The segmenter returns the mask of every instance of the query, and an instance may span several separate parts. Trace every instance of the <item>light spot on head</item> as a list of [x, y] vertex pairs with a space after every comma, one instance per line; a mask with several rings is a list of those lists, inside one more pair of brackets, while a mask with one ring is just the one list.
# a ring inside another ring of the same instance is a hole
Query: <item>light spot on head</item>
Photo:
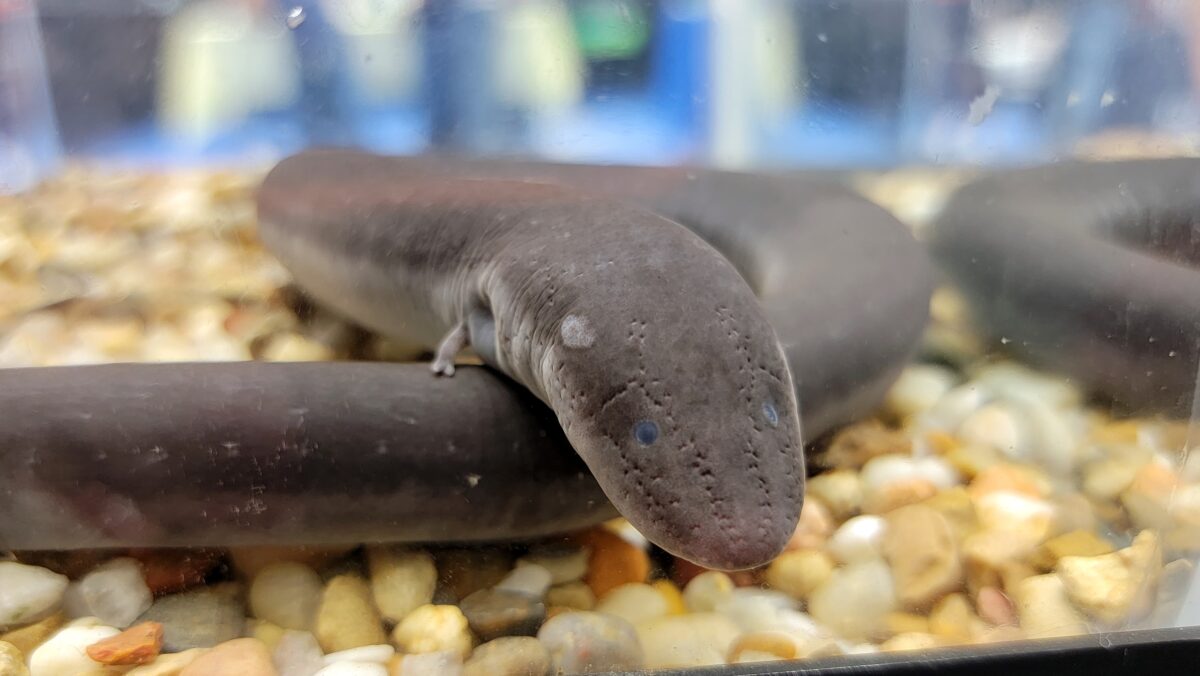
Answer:
[[778, 426], [779, 419], [777, 410], [772, 402], [768, 401], [763, 403], [762, 409], [764, 416], [769, 424], [773, 427]]
[[476, 474], [467, 474], [466, 478], [468, 485], [473, 488], [478, 485], [482, 475]]
[[563, 319], [560, 328], [560, 333], [564, 346], [571, 348], [584, 349], [591, 347], [595, 340], [595, 336], [586, 317], [575, 315], [569, 315]]
[[659, 429], [656, 423], [652, 421], [641, 421], [634, 426], [634, 437], [641, 445], [646, 446], [653, 444], [657, 439], [659, 435]]

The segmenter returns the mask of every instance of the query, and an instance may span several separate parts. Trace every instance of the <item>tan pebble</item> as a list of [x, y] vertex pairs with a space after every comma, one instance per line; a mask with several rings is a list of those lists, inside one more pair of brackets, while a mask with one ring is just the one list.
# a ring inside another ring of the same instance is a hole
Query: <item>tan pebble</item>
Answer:
[[15, 646], [8, 642], [0, 641], [0, 676], [29, 676], [29, 672], [25, 664], [23, 655]]
[[1047, 570], [1052, 570], [1061, 558], [1068, 556], [1096, 556], [1111, 553], [1114, 549], [1111, 543], [1088, 530], [1076, 530], [1052, 538], [1043, 543], [1035, 561], [1040, 566]]
[[1120, 495], [1120, 501], [1134, 526], [1141, 529], [1149, 529], [1170, 530], [1174, 525], [1171, 513], [1171, 500], [1179, 485], [1179, 478], [1172, 470], [1157, 463], [1152, 462], [1139, 469], [1132, 482]]
[[1132, 445], [1138, 443], [1142, 428], [1142, 424], [1136, 420], [1120, 420], [1116, 421], [1108, 421], [1093, 428], [1090, 436], [1094, 442], [1114, 446]]
[[11, 644], [24, 654], [29, 655], [63, 625], [66, 620], [65, 615], [60, 612], [45, 618], [33, 624], [0, 635], [0, 640]]
[[1104, 501], [1113, 501], [1132, 484], [1138, 472], [1151, 459], [1151, 452], [1139, 448], [1136, 452], [1103, 458], [1086, 464], [1083, 469], [1082, 489], [1085, 494], [1093, 500]]
[[383, 618], [393, 623], [398, 622], [415, 609], [432, 601], [437, 583], [437, 571], [433, 557], [425, 551], [398, 547], [368, 547], [366, 555], [374, 601]]
[[904, 633], [891, 637], [879, 645], [879, 649], [884, 652], [926, 651], [942, 647], [947, 644], [944, 638], [931, 634], [917, 633]]
[[953, 387], [958, 378], [954, 372], [944, 367], [924, 364], [912, 364], [905, 368], [889, 389], [884, 402], [885, 409], [894, 417], [901, 420], [907, 419], [933, 407], [942, 396]]
[[884, 536], [883, 551], [891, 566], [897, 597], [901, 604], [910, 609], [925, 609], [943, 595], [962, 587], [964, 574], [954, 533], [945, 517], [932, 508], [919, 505], [912, 505], [892, 511], [887, 517], [888, 527]]
[[799, 640], [795, 637], [787, 633], [775, 631], [765, 631], [742, 634], [731, 645], [725, 660], [731, 664], [762, 661], [789, 660], [795, 659], [801, 656], [801, 648]]
[[501, 549], [452, 549], [440, 551], [435, 557], [439, 574], [439, 581], [456, 600], [460, 600], [479, 590], [496, 585], [508, 575], [512, 568], [512, 560]]
[[805, 549], [785, 552], [771, 562], [766, 571], [765, 578], [768, 585], [800, 600], [806, 600], [812, 592], [828, 579], [835, 567], [833, 560], [823, 550]]
[[387, 637], [382, 627], [382, 621], [373, 603], [368, 583], [359, 576], [352, 574], [343, 574], [335, 577], [326, 584], [315, 623], [315, 633], [324, 651], [328, 653], [359, 647], [387, 643]]
[[536, 551], [518, 561], [518, 565], [525, 563], [541, 566], [551, 573], [551, 584], [556, 585], [564, 584], [581, 580], [587, 572], [590, 555], [590, 550], [586, 548], [567, 548], [569, 549]]
[[889, 482], [864, 495], [862, 511], [867, 514], [885, 514], [893, 510], [929, 499], [938, 492], [938, 486], [931, 481], [923, 478], [907, 478]]
[[729, 649], [740, 632], [737, 626], [725, 616], [714, 613], [697, 613], [687, 615], [662, 617], [636, 626], [638, 638], [644, 651], [645, 668], [650, 669], [684, 668], [724, 664]]
[[256, 638], [264, 643], [269, 649], [273, 651], [288, 630], [285, 628], [268, 621], [255, 619], [247, 622], [247, 631], [248, 637]]
[[687, 612], [686, 605], [683, 598], [681, 590], [672, 581], [665, 579], [660, 579], [654, 581], [651, 585], [663, 598], [667, 604], [668, 613], [673, 615], [684, 614]]
[[269, 651], [262, 642], [252, 638], [241, 638], [222, 643], [198, 656], [180, 671], [180, 676], [226, 676], [234, 673], [240, 676], [276, 676], [277, 672], [273, 665]]
[[807, 496], [802, 507], [797, 526], [786, 547], [787, 550], [813, 548], [821, 548], [837, 526], [827, 507], [818, 499]]
[[670, 611], [667, 600], [656, 588], [644, 583], [629, 583], [609, 591], [596, 605], [595, 611], [621, 618], [634, 625], [668, 615]]
[[930, 613], [929, 620], [930, 631], [951, 643], [963, 643], [971, 641], [975, 635], [982, 632], [986, 627], [976, 614], [969, 599], [963, 593], [954, 593], [946, 596], [937, 602]]
[[551, 666], [549, 653], [535, 637], [506, 637], [493, 640], [476, 648], [464, 665], [463, 676], [543, 676], [549, 672]]
[[1054, 500], [1055, 508], [1055, 518], [1051, 531], [1052, 535], [1057, 536], [1078, 530], [1083, 531], [1095, 531], [1099, 525], [1098, 516], [1094, 505], [1087, 497], [1080, 493], [1067, 493], [1055, 496]]
[[92, 659], [103, 664], [114, 665], [140, 665], [153, 661], [161, 652], [163, 640], [163, 625], [157, 622], [145, 622], [131, 627], [120, 633], [87, 646], [86, 653]]
[[924, 441], [933, 452], [942, 456], [947, 456], [957, 450], [962, 446], [961, 442], [954, 436], [942, 430], [934, 429], [925, 433], [924, 437]]
[[894, 635], [908, 633], [930, 633], [929, 622], [929, 618], [921, 615], [905, 612], [890, 612], [885, 617], [885, 622], [888, 633]]
[[958, 471], [968, 478], [973, 478], [984, 472], [990, 468], [1004, 462], [1005, 458], [1000, 452], [991, 447], [975, 445], [959, 445], [945, 455], [947, 461]]
[[717, 571], [708, 571], [697, 576], [691, 580], [683, 590], [684, 601], [689, 611], [695, 613], [712, 611], [731, 596], [735, 586], [733, 582], [727, 574]]
[[392, 634], [392, 640], [399, 649], [407, 653], [453, 652], [464, 658], [470, 653], [474, 643], [469, 627], [467, 618], [457, 606], [428, 604], [413, 610], [396, 626]]
[[980, 527], [986, 530], [1006, 530], [1025, 538], [1041, 541], [1049, 536], [1055, 523], [1056, 517], [1054, 505], [1049, 501], [1010, 491], [994, 491], [974, 500]]
[[832, 468], [859, 469], [873, 458], [884, 455], [908, 455], [912, 449], [912, 442], [907, 433], [890, 428], [878, 421], [872, 420], [851, 425], [836, 433], [830, 443], [828, 450], [816, 460], [823, 466]]
[[272, 337], [262, 352], [261, 358], [267, 361], [282, 362], [325, 361], [333, 359], [335, 355], [328, 346], [296, 333], [290, 332], [283, 332]]
[[953, 529], [957, 539], [960, 540], [978, 529], [978, 520], [972, 500], [964, 486], [957, 486], [942, 490], [932, 497], [917, 504], [931, 508], [942, 514]]
[[182, 652], [159, 655], [152, 663], [137, 667], [127, 672], [125, 676], [178, 676], [182, 670], [194, 661], [201, 655], [208, 651], [208, 649], [194, 648]]
[[976, 500], [996, 491], [1008, 491], [1022, 494], [1041, 499], [1050, 493], [1051, 487], [1048, 479], [1031, 469], [1006, 463], [991, 466], [977, 474], [968, 487], [968, 491], [972, 498]]
[[579, 610], [592, 610], [595, 606], [596, 600], [591, 588], [584, 582], [570, 582], [565, 584], [554, 586], [547, 591], [546, 602], [548, 606], [557, 606]]
[[299, 563], [317, 569], [343, 556], [354, 547], [348, 546], [256, 546], [233, 548], [229, 550], [229, 557], [233, 567], [242, 578], [251, 579], [258, 575], [263, 569], [270, 565], [285, 562]]
[[985, 530], [970, 535], [964, 540], [961, 550], [965, 565], [968, 591], [973, 594], [985, 587], [999, 587], [1011, 592], [1013, 588], [1005, 582], [1018, 580], [1026, 570], [1033, 575], [1033, 567], [1029, 562], [1037, 551], [1038, 541], [1024, 534], [1000, 530]]
[[987, 628], [976, 637], [976, 643], [980, 644], [1011, 643], [1020, 641], [1024, 641], [1028, 638], [1026, 634], [1020, 627], [1013, 625], [1005, 625]]
[[278, 562], [264, 567], [253, 579], [250, 585], [248, 595], [249, 608], [255, 617], [275, 624], [283, 628], [308, 631], [311, 627], [319, 605], [323, 587], [320, 577], [311, 567], [297, 562]]
[[1068, 596], [1078, 607], [1091, 616], [1110, 625], [1116, 625], [1139, 618], [1151, 609], [1162, 567], [1162, 552], [1158, 537], [1152, 530], [1140, 532], [1129, 547], [1112, 553], [1096, 556], [1067, 556], [1059, 560], [1057, 571]]
[[863, 487], [858, 472], [847, 469], [837, 469], [814, 476], [807, 482], [807, 493], [820, 499], [835, 520], [843, 521], [861, 512], [863, 501]]
[[1014, 458], [1024, 457], [1028, 452], [1028, 434], [1021, 416], [1008, 405], [1001, 403], [994, 403], [983, 406], [966, 417], [962, 422], [958, 430], [958, 436], [966, 444], [988, 447]]
[[1088, 632], [1085, 618], [1073, 605], [1067, 595], [1062, 581], [1056, 573], [1027, 577], [1015, 585], [1013, 596], [1022, 631], [1030, 638], [1035, 639], [1082, 635]]
[[995, 587], [982, 587], [978, 592], [976, 598], [976, 610], [980, 618], [989, 623], [996, 626], [1016, 625], [1018, 620], [1015, 607], [1007, 595], [1001, 590]]

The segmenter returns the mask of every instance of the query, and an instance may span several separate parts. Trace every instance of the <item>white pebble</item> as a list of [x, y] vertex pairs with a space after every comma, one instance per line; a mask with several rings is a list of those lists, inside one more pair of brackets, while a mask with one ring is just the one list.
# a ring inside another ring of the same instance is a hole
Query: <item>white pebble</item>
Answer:
[[516, 592], [540, 599], [544, 597], [552, 582], [552, 575], [547, 569], [539, 565], [528, 563], [523, 563], [515, 568], [499, 583], [495, 586], [495, 590]]
[[782, 623], [781, 614], [785, 611], [793, 611], [796, 607], [795, 599], [775, 590], [737, 589], [726, 599], [717, 605], [716, 611], [731, 620], [744, 632], [770, 631], [779, 629]]
[[950, 432], [958, 428], [964, 419], [988, 401], [988, 394], [982, 388], [970, 383], [957, 386], [945, 394], [934, 406], [918, 416], [913, 428], [918, 432], [934, 429]]
[[735, 588], [734, 584], [728, 574], [718, 571], [707, 571], [698, 575], [688, 582], [682, 593], [685, 604], [690, 612], [711, 612], [722, 602], [730, 596]]
[[1013, 459], [1020, 460], [1029, 460], [1030, 451], [1026, 439], [1025, 425], [1018, 414], [1008, 405], [1001, 403], [993, 403], [980, 408], [965, 419], [958, 429], [958, 435], [963, 442], [996, 450]]
[[619, 586], [606, 593], [596, 606], [595, 611], [621, 618], [634, 625], [667, 615], [671, 612], [666, 599], [655, 587], [642, 583], [628, 583]]
[[29, 658], [30, 676], [76, 676], [98, 672], [104, 667], [87, 656], [86, 651], [87, 646], [120, 633], [116, 627], [85, 623], [78, 625], [73, 625], [63, 628], [35, 650]]
[[324, 661], [327, 666], [342, 661], [384, 664], [394, 656], [396, 650], [392, 645], [380, 644], [349, 649], [336, 652], [325, 655]]
[[1065, 379], [1043, 373], [1013, 362], [1004, 362], [980, 369], [973, 379], [976, 384], [1007, 400], [1025, 402], [1036, 406], [1063, 409], [1075, 408], [1081, 404], [1082, 398], [1080, 390]]
[[943, 489], [952, 487], [960, 483], [958, 472], [948, 463], [940, 457], [915, 457], [891, 454], [876, 457], [867, 462], [862, 469], [860, 475], [863, 486], [864, 494], [876, 493], [889, 484], [919, 479], [928, 481], [938, 488]]
[[842, 564], [849, 564], [883, 559], [882, 545], [887, 528], [886, 519], [875, 515], [859, 515], [848, 520], [831, 535], [826, 546], [827, 552]]
[[382, 664], [370, 662], [341, 661], [324, 667], [313, 676], [389, 676], [388, 669]]
[[322, 669], [325, 665], [322, 651], [316, 638], [311, 632], [303, 631], [287, 630], [281, 637], [272, 654], [272, 660], [280, 676], [312, 676]]
[[943, 367], [924, 364], [916, 364], [908, 367], [902, 372], [887, 394], [886, 404], [894, 413], [903, 418], [915, 415], [932, 408], [956, 383], [958, 377], [951, 371]]
[[826, 583], [813, 592], [808, 608], [813, 618], [845, 638], [857, 641], [876, 637], [885, 629], [884, 618], [897, 607], [891, 571], [882, 560], [854, 564], [835, 570]]
[[312, 627], [323, 590], [323, 584], [317, 573], [310, 567], [297, 562], [278, 562], [267, 565], [256, 575], [251, 583], [248, 596], [249, 606], [255, 617], [268, 621], [286, 629], [307, 630]]
[[463, 671], [463, 664], [459, 655], [453, 652], [442, 651], [425, 653], [404, 655], [399, 672], [405, 676], [461, 676]]
[[6, 561], [0, 563], [0, 627], [8, 625], [19, 625], [32, 622], [51, 612], [61, 601], [69, 583], [67, 577], [41, 567]]
[[120, 628], [127, 628], [153, 604], [153, 596], [145, 581], [140, 565], [135, 559], [124, 557], [111, 560], [95, 568], [72, 586], [70, 609], [74, 617], [93, 616], [105, 623]]

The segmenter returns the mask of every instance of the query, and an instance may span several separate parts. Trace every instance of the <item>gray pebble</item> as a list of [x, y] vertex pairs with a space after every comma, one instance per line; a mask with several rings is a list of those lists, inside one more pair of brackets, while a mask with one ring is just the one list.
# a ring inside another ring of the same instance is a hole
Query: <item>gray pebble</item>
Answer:
[[491, 641], [476, 648], [464, 666], [463, 676], [545, 676], [550, 671], [550, 657], [546, 649], [537, 639], [530, 637], [506, 637]]
[[460, 603], [460, 608], [467, 619], [471, 629], [481, 640], [486, 641], [505, 636], [535, 636], [545, 617], [545, 605], [537, 599], [520, 593], [495, 589], [485, 589], [472, 594]]
[[644, 661], [644, 652], [634, 627], [626, 621], [616, 617], [594, 612], [581, 611], [564, 613], [553, 617], [542, 626], [537, 637], [550, 655], [553, 669], [557, 674], [571, 674], [642, 669]]
[[240, 637], [244, 628], [245, 610], [234, 594], [220, 586], [161, 597], [139, 618], [139, 622], [154, 621], [163, 624], [165, 652], [176, 652], [194, 648], [206, 648]]

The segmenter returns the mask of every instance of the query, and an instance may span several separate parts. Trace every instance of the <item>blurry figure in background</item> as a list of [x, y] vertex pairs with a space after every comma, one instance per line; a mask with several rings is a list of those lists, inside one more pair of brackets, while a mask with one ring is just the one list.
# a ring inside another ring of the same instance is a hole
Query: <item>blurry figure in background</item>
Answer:
[[269, 12], [280, 18], [290, 31], [298, 59], [299, 93], [295, 105], [308, 143], [315, 145], [350, 145], [353, 136], [349, 127], [346, 55], [344, 42], [327, 15], [322, 0], [243, 0], [259, 11], [259, 15]]

